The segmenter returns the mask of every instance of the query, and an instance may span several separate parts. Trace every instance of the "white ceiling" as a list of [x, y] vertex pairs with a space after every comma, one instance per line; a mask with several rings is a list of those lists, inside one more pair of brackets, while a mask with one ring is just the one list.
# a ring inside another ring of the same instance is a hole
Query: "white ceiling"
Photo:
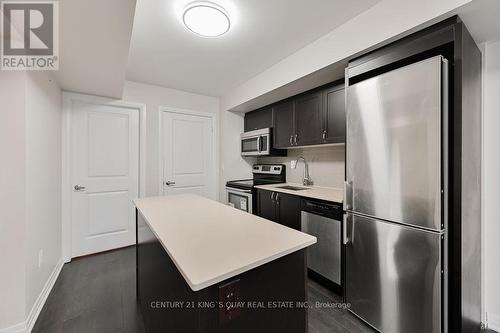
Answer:
[[60, 0], [60, 23], [59, 32], [60, 58], [59, 71], [54, 72], [57, 80], [62, 89], [69, 91], [115, 98], [121, 98], [125, 78], [136, 0]]
[[182, 24], [179, 17], [184, 6], [192, 0], [138, 0], [132, 35], [127, 74], [127, 79], [212, 96], [219, 96], [263, 71], [279, 61], [371, 7], [380, 0], [225, 0], [215, 0], [229, 12], [233, 22], [231, 30], [224, 36], [217, 38], [202, 38], [191, 33]]

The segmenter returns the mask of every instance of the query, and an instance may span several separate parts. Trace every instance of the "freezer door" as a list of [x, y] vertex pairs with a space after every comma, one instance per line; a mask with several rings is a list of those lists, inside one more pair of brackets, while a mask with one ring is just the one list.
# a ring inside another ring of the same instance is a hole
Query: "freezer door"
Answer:
[[439, 56], [422, 61], [349, 86], [347, 90], [347, 137], [346, 141], [347, 163], [347, 184], [350, 193], [346, 199], [348, 210], [384, 219], [436, 230], [444, 229], [441, 219], [441, 185], [442, 114], [446, 108], [442, 103], [446, 77], [442, 75], [444, 59]]
[[442, 234], [350, 214], [346, 218], [346, 302], [351, 305], [350, 310], [373, 327], [382, 332], [426, 333], [441, 332], [442, 288], [441, 270], [442, 258]]

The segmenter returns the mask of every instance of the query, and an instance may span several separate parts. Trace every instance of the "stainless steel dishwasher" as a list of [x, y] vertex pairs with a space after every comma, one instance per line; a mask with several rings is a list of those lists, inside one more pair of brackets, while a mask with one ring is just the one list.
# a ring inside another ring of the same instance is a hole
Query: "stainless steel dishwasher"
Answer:
[[307, 264], [309, 269], [336, 284], [340, 286], [341, 284], [342, 267], [341, 262], [341, 246], [342, 224], [341, 220], [342, 214], [342, 205], [332, 204], [310, 200], [303, 199], [301, 205], [301, 231], [317, 237], [317, 243], [309, 247], [307, 251]]

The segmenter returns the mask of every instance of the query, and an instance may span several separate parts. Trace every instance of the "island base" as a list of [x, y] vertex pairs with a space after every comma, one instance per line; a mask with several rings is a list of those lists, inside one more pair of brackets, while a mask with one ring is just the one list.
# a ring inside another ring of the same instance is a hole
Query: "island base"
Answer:
[[174, 333], [241, 333], [270, 332], [307, 333], [306, 273], [305, 250], [300, 250], [198, 291], [192, 291], [164, 249], [147, 224], [142, 221], [142, 216], [137, 213], [137, 294], [147, 333], [165, 332]]

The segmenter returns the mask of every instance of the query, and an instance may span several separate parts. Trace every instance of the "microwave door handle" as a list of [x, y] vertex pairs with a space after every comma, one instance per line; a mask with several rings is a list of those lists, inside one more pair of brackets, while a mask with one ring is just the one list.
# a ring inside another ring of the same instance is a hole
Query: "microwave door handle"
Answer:
[[261, 151], [261, 136], [257, 137], [257, 147], [259, 154]]

